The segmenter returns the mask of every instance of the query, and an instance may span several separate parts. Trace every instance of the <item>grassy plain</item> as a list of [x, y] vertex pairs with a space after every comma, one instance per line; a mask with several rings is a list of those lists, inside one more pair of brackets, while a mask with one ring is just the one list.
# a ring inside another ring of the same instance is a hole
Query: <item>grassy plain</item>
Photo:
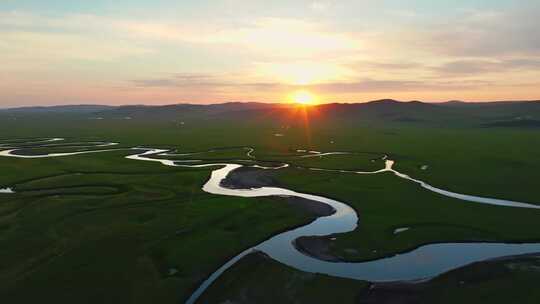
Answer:
[[36, 160], [0, 158], [3, 170], [2, 183], [16, 186], [17, 194], [2, 196], [0, 205], [1, 275], [3, 299], [11, 303], [30, 303], [45, 298], [61, 303], [114, 303], [138, 302], [147, 303], [160, 299], [165, 303], [174, 303], [186, 298], [195, 286], [227, 258], [285, 228], [308, 221], [309, 217], [293, 207], [266, 199], [253, 200], [214, 196], [204, 193], [200, 188], [208, 176], [209, 170], [179, 169], [122, 159], [126, 152], [119, 152]]
[[499, 261], [481, 262], [449, 272], [428, 282], [420, 283], [398, 283], [376, 284], [301, 272], [278, 263], [259, 253], [255, 253], [248, 256], [235, 265], [214, 284], [201, 299], [200, 303], [236, 303], [240, 304], [255, 303], [314, 303], [399, 304], [434, 303], [450, 304], [457, 303], [487, 303], [506, 304], [510, 303], [537, 304], [540, 294], [534, 283], [540, 278], [539, 263], [538, 258], [523, 258]]
[[[274, 178], [293, 190], [324, 195], [346, 201], [360, 213], [360, 225], [357, 231], [340, 236], [329, 247], [330, 252], [344, 259], [363, 260], [405, 251], [424, 243], [469, 240], [496, 241], [540, 241], [537, 211], [478, 205], [438, 196], [389, 174], [370, 176], [312, 171], [296, 167], [313, 167], [354, 170], [376, 170], [383, 167], [383, 161], [371, 161], [386, 154], [397, 161], [398, 170], [442, 188], [462, 193], [509, 199], [540, 204], [540, 161], [533, 156], [540, 155], [540, 132], [534, 129], [481, 128], [464, 122], [450, 126], [389, 122], [324, 120], [312, 122], [308, 132], [302, 120], [286, 121], [261, 119], [183, 119], [184, 124], [168, 120], [109, 119], [97, 120], [71, 116], [0, 118], [0, 139], [7, 141], [23, 138], [64, 137], [71, 141], [110, 141], [122, 143], [118, 148], [145, 147], [176, 149], [178, 153], [203, 152], [188, 158], [208, 160], [248, 160], [245, 147], [254, 147], [253, 156], [259, 160], [291, 162], [293, 167], [275, 172]], [[119, 151], [46, 159], [17, 159], [0, 157], [0, 188], [14, 186], [18, 194], [0, 196], [0, 294], [8, 303], [29, 303], [45, 299], [61, 303], [177, 303], [186, 299], [196, 285], [231, 256], [285, 229], [308, 222], [312, 216], [303, 211], [273, 199], [247, 199], [209, 195], [200, 189], [212, 169], [167, 168], [158, 164], [123, 159], [134, 151]], [[365, 290], [366, 283], [308, 276], [307, 283], [293, 286], [300, 303], [326, 303], [317, 291], [330, 293], [338, 285], [347, 300]], [[300, 158], [297, 149], [355, 152], [351, 155]], [[272, 273], [285, 279], [301, 275], [278, 269], [280, 265], [260, 266], [254, 274]], [[470, 289], [462, 298], [505, 285], [512, 279], [497, 281], [484, 280], [482, 289]], [[536, 271], [521, 271], [516, 276], [528, 287], [526, 277], [535, 278]], [[394, 236], [393, 230], [400, 227], [412, 227], [407, 231]], [[262, 288], [258, 286], [233, 284], [231, 288]], [[50, 147], [39, 152], [57, 152], [65, 149]], [[216, 300], [221, 292], [215, 291], [207, 296]], [[243, 278], [251, 269], [238, 270]], [[237, 148], [204, 152], [223, 147]], [[457, 299], [460, 292], [447, 299]]]

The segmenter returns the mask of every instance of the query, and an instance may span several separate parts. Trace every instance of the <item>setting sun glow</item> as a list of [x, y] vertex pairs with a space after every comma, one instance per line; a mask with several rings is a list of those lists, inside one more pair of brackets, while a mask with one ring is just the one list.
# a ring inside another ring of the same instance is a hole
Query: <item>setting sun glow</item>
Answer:
[[316, 96], [309, 92], [304, 90], [300, 91], [298, 91], [291, 94], [290, 97], [290, 101], [297, 104], [304, 105], [312, 105], [317, 103], [317, 99]]

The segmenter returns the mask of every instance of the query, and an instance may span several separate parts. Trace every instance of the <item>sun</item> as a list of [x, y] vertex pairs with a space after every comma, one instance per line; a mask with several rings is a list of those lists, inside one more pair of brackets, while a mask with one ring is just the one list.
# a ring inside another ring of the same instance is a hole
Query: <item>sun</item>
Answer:
[[302, 105], [312, 105], [317, 103], [317, 97], [313, 94], [305, 90], [301, 90], [295, 92], [291, 94], [289, 98], [291, 102]]

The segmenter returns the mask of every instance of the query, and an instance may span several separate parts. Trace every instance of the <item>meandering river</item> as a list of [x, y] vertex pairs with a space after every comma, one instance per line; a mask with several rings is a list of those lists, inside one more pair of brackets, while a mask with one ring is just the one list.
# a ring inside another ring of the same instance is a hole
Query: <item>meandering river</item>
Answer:
[[[159, 158], [169, 156], [168, 150], [144, 148], [132, 148], [142, 152], [125, 157], [132, 160], [156, 162], [166, 166], [200, 168], [205, 167], [216, 167], [202, 189], [211, 194], [243, 197], [294, 196], [326, 204], [332, 207], [335, 211], [332, 215], [321, 217], [304, 226], [281, 233], [257, 245], [242, 252], [228, 261], [207, 278], [188, 300], [187, 304], [195, 303], [205, 290], [228, 269], [243, 257], [256, 250], [265, 253], [273, 259], [296, 269], [308, 272], [325, 274], [331, 276], [376, 282], [425, 280], [454, 269], [479, 261], [507, 256], [535, 253], [540, 252], [540, 243], [511, 244], [505, 243], [441, 243], [422, 246], [409, 252], [375, 260], [355, 263], [323, 261], [304, 254], [295, 248], [294, 241], [302, 236], [324, 236], [348, 232], [356, 230], [359, 219], [354, 209], [342, 202], [316, 195], [296, 192], [288, 189], [273, 187], [265, 187], [250, 189], [231, 189], [223, 186], [222, 181], [233, 171], [244, 166], [232, 163], [216, 163], [189, 165], [181, 161]], [[521, 208], [540, 209], [540, 206], [527, 203], [461, 194], [434, 187], [423, 181], [415, 179], [394, 169], [395, 162], [385, 157], [385, 168], [371, 172], [362, 172], [311, 168], [315, 170], [334, 171], [359, 174], [376, 174], [390, 172], [401, 178], [418, 184], [425, 189], [446, 196], [469, 202], [509, 207]], [[18, 149], [10, 146], [9, 150], [1, 151], [0, 156], [31, 158], [57, 157], [89, 153], [107, 152], [111, 150], [100, 150], [27, 156], [15, 154]], [[264, 169], [279, 169], [288, 165], [276, 167], [253, 166]], [[337, 154], [328, 151], [317, 156]], [[250, 148], [247, 153], [250, 158], [254, 150]]]
[[[296, 192], [288, 189], [272, 187], [265, 187], [250, 189], [232, 189], [222, 186], [222, 182], [233, 171], [244, 166], [237, 164], [221, 163], [198, 165], [179, 164], [173, 160], [153, 158], [149, 156], [165, 156], [166, 150], [151, 149], [142, 153], [126, 157], [135, 160], [159, 162], [164, 165], [182, 167], [201, 167], [222, 166], [212, 172], [210, 178], [203, 186], [203, 190], [211, 194], [246, 197], [281, 196], [294, 196], [330, 205], [335, 211], [332, 215], [319, 218], [309, 224], [277, 235], [257, 245], [242, 252], [223, 265], [204, 281], [188, 300], [187, 304], [195, 303], [205, 290], [227, 270], [246, 255], [257, 250], [265, 253], [273, 259], [296, 269], [308, 272], [325, 274], [331, 276], [376, 282], [397, 281], [413, 281], [427, 279], [474, 262], [507, 256], [540, 252], [540, 244], [536, 243], [517, 244], [497, 243], [443, 243], [426, 245], [406, 253], [371, 261], [355, 263], [323, 261], [306, 255], [296, 249], [293, 241], [304, 236], [323, 236], [348, 232], [355, 230], [359, 219], [354, 209], [344, 203], [321, 196]], [[401, 178], [418, 183], [424, 188], [439, 194], [471, 202], [511, 207], [540, 209], [538, 205], [460, 194], [436, 188], [424, 182], [412, 178], [393, 169], [395, 161], [386, 159], [384, 169], [372, 172], [352, 172], [358, 174], [377, 174], [389, 171]]]

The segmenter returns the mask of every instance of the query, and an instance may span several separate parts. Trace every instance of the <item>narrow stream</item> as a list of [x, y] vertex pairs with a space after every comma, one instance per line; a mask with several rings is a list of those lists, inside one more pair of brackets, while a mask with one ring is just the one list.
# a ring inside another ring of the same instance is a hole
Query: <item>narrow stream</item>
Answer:
[[15, 193], [12, 189], [8, 187], [9, 188], [6, 188], [0, 189], [0, 194], [11, 194]]

